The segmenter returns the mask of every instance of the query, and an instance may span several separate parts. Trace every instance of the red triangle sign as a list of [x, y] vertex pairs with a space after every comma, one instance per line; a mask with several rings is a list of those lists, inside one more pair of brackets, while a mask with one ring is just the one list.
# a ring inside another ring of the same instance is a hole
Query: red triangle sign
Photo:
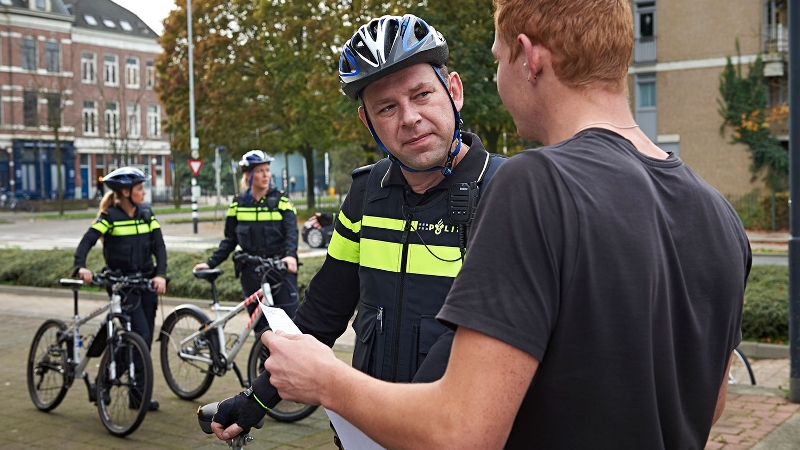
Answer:
[[203, 160], [197, 159], [188, 159], [187, 162], [191, 170], [194, 177], [196, 177], [198, 174], [202, 166], [203, 162]]

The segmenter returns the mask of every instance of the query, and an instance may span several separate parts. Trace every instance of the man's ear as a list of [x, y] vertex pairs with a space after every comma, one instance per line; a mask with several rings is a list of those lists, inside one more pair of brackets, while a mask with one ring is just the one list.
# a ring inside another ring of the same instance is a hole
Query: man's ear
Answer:
[[368, 122], [367, 121], [366, 112], [363, 105], [359, 106], [358, 110], [359, 116], [361, 120], [365, 127], [369, 128]]
[[524, 54], [524, 60], [527, 64], [528, 76], [529, 81], [537, 79], [543, 71], [545, 65], [549, 63], [549, 51], [540, 44], [535, 44], [530, 40], [528, 36], [524, 34], [519, 34], [517, 39], [523, 50]]
[[464, 94], [463, 85], [459, 75], [457, 72], [451, 72], [449, 75], [449, 89], [454, 103], [458, 111], [462, 109], [464, 101]]

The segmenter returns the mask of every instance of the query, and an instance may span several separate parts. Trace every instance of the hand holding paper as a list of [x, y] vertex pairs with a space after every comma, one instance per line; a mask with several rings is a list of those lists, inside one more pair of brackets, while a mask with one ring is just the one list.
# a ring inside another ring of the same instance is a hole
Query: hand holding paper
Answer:
[[303, 334], [288, 316], [284, 310], [280, 308], [270, 307], [260, 303], [260, 306], [262, 311], [269, 323], [270, 328], [274, 331], [281, 331], [288, 334]]

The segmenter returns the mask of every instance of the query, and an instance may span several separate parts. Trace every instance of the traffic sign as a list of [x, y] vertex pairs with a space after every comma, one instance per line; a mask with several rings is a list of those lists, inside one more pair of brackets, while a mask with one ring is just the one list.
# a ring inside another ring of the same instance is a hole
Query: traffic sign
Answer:
[[190, 167], [191, 170], [194, 177], [198, 177], [197, 176], [202, 166], [203, 162], [203, 160], [197, 159], [188, 159], [187, 162]]

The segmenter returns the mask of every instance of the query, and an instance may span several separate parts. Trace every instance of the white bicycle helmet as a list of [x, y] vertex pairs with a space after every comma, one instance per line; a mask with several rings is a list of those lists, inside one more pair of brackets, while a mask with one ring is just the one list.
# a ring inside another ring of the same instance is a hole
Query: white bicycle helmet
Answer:
[[239, 162], [239, 167], [244, 171], [248, 171], [252, 170], [256, 166], [262, 164], [268, 164], [275, 160], [274, 159], [261, 150], [252, 150], [245, 153], [242, 158]]
[[136, 185], [145, 181], [146, 177], [142, 171], [136, 168], [130, 167], [123, 167], [115, 170], [105, 176], [102, 180], [111, 190], [118, 191], [124, 188], [131, 188]]
[[418, 63], [429, 63], [437, 67], [446, 66], [449, 54], [447, 43], [441, 34], [421, 19], [410, 14], [401, 17], [387, 15], [373, 20], [359, 28], [352, 38], [345, 43], [340, 57], [339, 70], [342, 90], [351, 100], [357, 101], [365, 87], [377, 79]]

